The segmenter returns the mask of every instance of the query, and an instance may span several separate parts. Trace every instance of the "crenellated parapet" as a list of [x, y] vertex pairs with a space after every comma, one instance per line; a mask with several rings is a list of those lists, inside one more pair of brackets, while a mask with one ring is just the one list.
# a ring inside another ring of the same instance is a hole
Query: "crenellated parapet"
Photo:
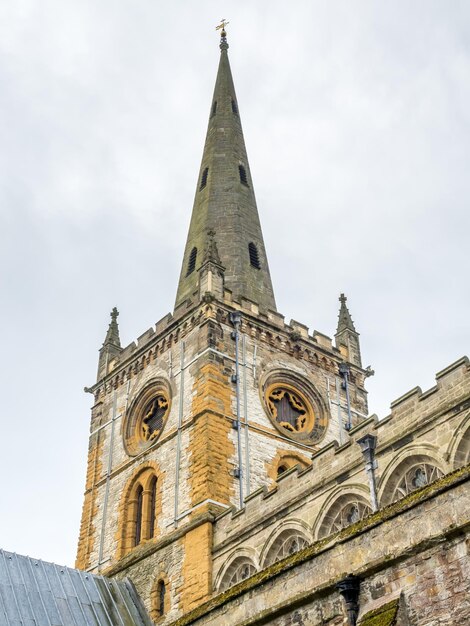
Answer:
[[[138, 372], [142, 370], [170, 348], [175, 345], [206, 320], [212, 320], [217, 324], [228, 325], [231, 311], [238, 310], [242, 313], [241, 331], [252, 341], [283, 353], [299, 362], [303, 361], [311, 368], [317, 368], [334, 376], [338, 375], [340, 364], [345, 362], [340, 350], [334, 346], [331, 338], [315, 330], [310, 334], [308, 326], [294, 320], [286, 323], [283, 316], [277, 312], [259, 313], [257, 305], [243, 298], [242, 305], [234, 301], [229, 305], [216, 300], [209, 302], [200, 302], [196, 305], [186, 309], [185, 314], [177, 316], [168, 314], [125, 347], [119, 349], [119, 353], [107, 364], [107, 372], [101, 368], [102, 376], [95, 385], [88, 389], [99, 396], [126, 383]], [[368, 371], [352, 364], [349, 382], [359, 388], [361, 397], [358, 408], [364, 416], [367, 411], [367, 398], [364, 386]]]
[[464, 357], [436, 374], [436, 385], [424, 392], [416, 388], [392, 402], [390, 414], [382, 419], [373, 414], [350, 431], [346, 442], [342, 446], [333, 440], [311, 455], [311, 465], [305, 468], [295, 466], [279, 476], [275, 484], [265, 484], [245, 498], [245, 507], [240, 510], [231, 509], [219, 516], [214, 525], [214, 570], [217, 583], [215, 591], [224, 588], [224, 572], [230, 570], [229, 564], [241, 554], [248, 554], [256, 570], [261, 570], [267, 561], [266, 553], [278, 534], [286, 538], [299, 535], [309, 544], [372, 514], [371, 487], [365, 459], [359, 443], [368, 434], [376, 440], [374, 474], [379, 509], [396, 501], [422, 486], [433, 482], [470, 462], [470, 369], [468, 357]]

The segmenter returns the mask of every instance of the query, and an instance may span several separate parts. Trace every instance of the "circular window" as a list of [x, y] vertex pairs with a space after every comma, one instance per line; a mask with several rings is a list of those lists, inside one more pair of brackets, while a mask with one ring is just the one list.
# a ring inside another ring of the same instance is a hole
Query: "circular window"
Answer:
[[263, 397], [267, 413], [273, 424], [283, 435], [308, 445], [316, 443], [321, 440], [325, 433], [327, 425], [326, 411], [323, 406], [319, 396], [307, 381], [293, 379], [288, 375], [280, 375], [270, 376], [263, 386]]
[[125, 446], [128, 454], [133, 455], [137, 454], [145, 448], [157, 440], [164, 428], [170, 409], [170, 392], [169, 388], [164, 381], [154, 381], [148, 385], [142, 390], [131, 404], [126, 417], [124, 432]]

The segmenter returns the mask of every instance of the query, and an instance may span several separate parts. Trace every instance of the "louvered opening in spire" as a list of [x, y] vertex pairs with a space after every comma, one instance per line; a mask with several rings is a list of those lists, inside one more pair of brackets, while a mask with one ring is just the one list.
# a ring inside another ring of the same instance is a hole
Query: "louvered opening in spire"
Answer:
[[217, 245], [221, 263], [225, 270], [225, 287], [231, 291], [233, 299], [247, 298], [257, 303], [264, 309], [276, 309], [269, 269], [257, 207], [241, 123], [239, 108], [234, 86], [227, 52], [228, 48], [225, 32], [222, 30], [220, 59], [213, 97], [210, 102], [208, 127], [192, 214], [177, 293], [176, 307], [198, 294], [198, 271], [187, 271], [191, 267], [193, 250], [205, 250], [207, 246], [207, 233], [214, 229], [217, 233]]

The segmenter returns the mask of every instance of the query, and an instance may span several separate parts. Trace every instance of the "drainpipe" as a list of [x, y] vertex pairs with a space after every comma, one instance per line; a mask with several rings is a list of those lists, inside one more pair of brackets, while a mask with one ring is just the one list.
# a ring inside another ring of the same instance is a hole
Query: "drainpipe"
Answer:
[[184, 376], [185, 346], [185, 342], [181, 340], [180, 349], [180, 383], [178, 423], [177, 430], [176, 456], [175, 467], [175, 490], [174, 513], [174, 520], [173, 522], [176, 529], [178, 524], [179, 502], [179, 486], [180, 470], [181, 448], [182, 427], [183, 417], [184, 387]]
[[341, 410], [340, 386], [340, 384], [338, 377], [335, 377], [336, 396], [337, 408], [337, 416], [339, 431], [339, 442], [341, 446], [344, 442], [343, 421]]
[[345, 602], [348, 620], [348, 626], [356, 626], [359, 609], [359, 603], [358, 603], [360, 588], [360, 578], [350, 574], [345, 578], [337, 583], [336, 587], [343, 598]]
[[339, 371], [340, 375], [343, 379], [342, 386], [346, 393], [347, 406], [348, 420], [345, 428], [348, 432], [352, 427], [352, 421], [350, 404], [349, 389], [349, 383], [350, 366], [344, 362], [339, 364]]
[[242, 348], [243, 370], [243, 385], [244, 407], [244, 417], [245, 439], [245, 452], [246, 494], [250, 495], [250, 455], [249, 438], [248, 415], [247, 381], [247, 364], [246, 339], [246, 335], [242, 335]]
[[239, 495], [240, 509], [242, 509], [244, 504], [243, 491], [243, 479], [242, 460], [241, 437], [240, 399], [240, 386], [239, 363], [239, 332], [241, 321], [241, 314], [239, 311], [235, 311], [230, 314], [230, 320], [235, 329], [231, 335], [235, 342], [235, 373], [232, 377], [232, 382], [236, 383], [236, 420], [232, 423], [237, 432], [238, 460], [238, 469], [237, 467], [234, 474], [239, 480]]
[[378, 510], [377, 492], [376, 487], [375, 471], [378, 466], [375, 456], [375, 452], [377, 437], [370, 434], [368, 434], [356, 441], [360, 446], [365, 462], [365, 470], [368, 476], [371, 502], [373, 512]]

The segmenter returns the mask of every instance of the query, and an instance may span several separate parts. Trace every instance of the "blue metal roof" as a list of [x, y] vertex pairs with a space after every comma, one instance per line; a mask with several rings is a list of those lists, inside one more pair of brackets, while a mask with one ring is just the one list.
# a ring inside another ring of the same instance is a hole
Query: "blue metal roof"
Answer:
[[129, 580], [120, 581], [92, 574], [4, 551], [0, 549], [0, 626], [151, 626], [152, 622], [132, 584]]

